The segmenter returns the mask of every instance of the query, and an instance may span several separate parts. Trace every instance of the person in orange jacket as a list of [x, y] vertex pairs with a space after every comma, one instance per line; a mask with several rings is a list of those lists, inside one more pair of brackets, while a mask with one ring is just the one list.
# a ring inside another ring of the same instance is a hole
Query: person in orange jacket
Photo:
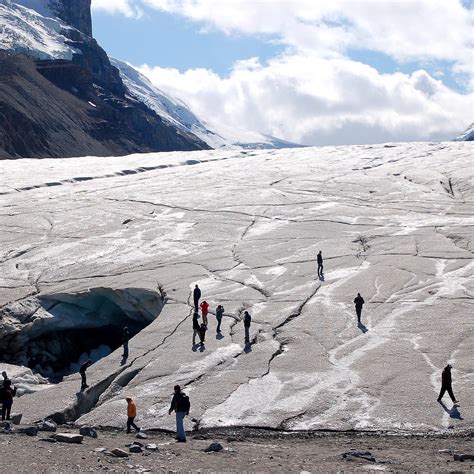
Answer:
[[137, 433], [141, 430], [140, 429], [134, 422], [134, 420], [137, 414], [137, 408], [135, 403], [131, 397], [126, 397], [126, 400], [128, 404], [127, 411], [127, 417], [128, 415], [127, 424], [127, 433], [131, 433], [131, 426], [135, 429]]
[[203, 322], [206, 326], [207, 328], [208, 324], [208, 318], [209, 304], [205, 301], [203, 301], [200, 306], [202, 313], [202, 318]]

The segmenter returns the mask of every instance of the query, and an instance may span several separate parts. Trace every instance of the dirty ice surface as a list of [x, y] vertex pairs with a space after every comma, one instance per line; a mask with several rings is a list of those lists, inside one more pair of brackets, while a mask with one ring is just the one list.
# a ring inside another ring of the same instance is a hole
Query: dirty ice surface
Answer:
[[[474, 427], [473, 318], [473, 181], [473, 144], [455, 142], [312, 148], [253, 152], [217, 151], [139, 155], [119, 158], [84, 158], [61, 160], [21, 160], [0, 162], [1, 241], [0, 276], [1, 334], [27, 330], [39, 318], [52, 316], [38, 301], [47, 295], [87, 295], [93, 288], [154, 290], [160, 281], [169, 297], [154, 321], [130, 341], [130, 357], [123, 362], [121, 347], [88, 369], [90, 391], [78, 394], [79, 375], [66, 376], [62, 382], [15, 400], [16, 408], [29, 422], [53, 414], [95, 425], [124, 426], [126, 414], [125, 396], [135, 397], [139, 409], [138, 424], [145, 428], [173, 428], [173, 418], [166, 413], [174, 384], [183, 385], [193, 404], [186, 428], [244, 425], [289, 429], [371, 429], [436, 430]], [[216, 319], [210, 313], [205, 348], [192, 347], [192, 288], [198, 283], [214, 314], [217, 303], [225, 306], [221, 337], [215, 335]], [[449, 362], [453, 364], [453, 389], [461, 405], [454, 407], [446, 394], [443, 405], [437, 403], [441, 369]], [[242, 311], [246, 308], [252, 316], [251, 346], [245, 347]], [[361, 326], [357, 327], [353, 299], [359, 291], [365, 300]], [[324, 258], [324, 280], [317, 278], [315, 259], [320, 249]], [[141, 305], [139, 295], [132, 304]]]

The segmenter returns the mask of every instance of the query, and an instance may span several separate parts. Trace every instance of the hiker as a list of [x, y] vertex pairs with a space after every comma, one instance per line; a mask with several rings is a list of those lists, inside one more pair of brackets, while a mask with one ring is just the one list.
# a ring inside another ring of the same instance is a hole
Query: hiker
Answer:
[[92, 361], [90, 360], [88, 360], [82, 364], [79, 370], [81, 377], [82, 384], [81, 385], [81, 391], [82, 391], [89, 387], [87, 384], [86, 375], [86, 369], [92, 365]]
[[207, 326], [208, 324], [208, 318], [209, 304], [204, 300], [201, 304], [200, 306], [202, 314], [203, 323]]
[[317, 260], [318, 270], [317, 268], [319, 278], [322, 278], [323, 274], [323, 262], [322, 251], [319, 251], [318, 255], [317, 253]]
[[15, 397], [17, 390], [14, 386], [13, 388], [11, 381], [7, 379], [4, 379], [4, 384], [0, 391], [0, 398], [2, 401], [2, 421], [10, 420], [11, 409], [13, 402], [13, 398]]
[[217, 333], [221, 333], [221, 324], [223, 315], [225, 310], [223, 306], [222, 305], [218, 305], [216, 309], [216, 311], [217, 327], [216, 331]]
[[195, 309], [198, 310], [199, 306], [199, 300], [201, 297], [201, 291], [197, 284], [196, 284], [193, 292], [194, 304]]
[[251, 318], [250, 314], [246, 311], [244, 313], [244, 318], [245, 338], [245, 343], [248, 344], [250, 343], [250, 334]]
[[441, 401], [446, 391], [447, 391], [453, 403], [457, 404], [458, 402], [455, 397], [452, 388], [452, 379], [451, 372], [452, 366], [449, 364], [443, 369], [441, 377], [442, 383], [440, 393], [438, 397], [437, 401], [441, 403]]
[[362, 308], [365, 302], [360, 293], [358, 293], [356, 298], [354, 300], [355, 307], [358, 321], [359, 326], [361, 324], [361, 320]]
[[134, 420], [137, 415], [137, 408], [135, 403], [131, 397], [126, 397], [127, 405], [128, 403], [127, 410], [127, 417], [128, 415], [127, 424], [127, 433], [131, 433], [131, 427], [132, 427], [136, 430], [137, 434], [140, 430], [140, 429], [134, 422]]
[[184, 420], [185, 416], [189, 415], [190, 407], [190, 402], [188, 396], [183, 392], [181, 390], [180, 386], [176, 385], [174, 388], [174, 394], [169, 411], [170, 416], [173, 411], [177, 412], [176, 413], [176, 429], [177, 433], [176, 438], [178, 442], [186, 442], [186, 433], [184, 427]]
[[207, 330], [207, 325], [203, 323], [201, 323], [199, 330], [199, 334], [200, 342], [201, 346], [204, 346], [205, 338], [205, 334]]
[[130, 337], [130, 333], [128, 327], [124, 327], [122, 332], [123, 352], [122, 358], [128, 358], [129, 354], [129, 348], [128, 346]]
[[193, 346], [197, 345], [196, 344], [196, 337], [199, 333], [200, 327], [198, 319], [199, 316], [197, 312], [194, 312], [193, 317]]
[[11, 381], [10, 380], [8, 377], [7, 372], [5, 371], [2, 372], [3, 382], [3, 386], [5, 386], [7, 382]]

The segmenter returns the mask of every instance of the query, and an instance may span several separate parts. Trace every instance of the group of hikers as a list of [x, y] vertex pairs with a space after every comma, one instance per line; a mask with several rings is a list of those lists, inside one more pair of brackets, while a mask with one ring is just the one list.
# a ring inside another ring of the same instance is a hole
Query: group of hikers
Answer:
[[[193, 347], [196, 346], [196, 336], [199, 336], [200, 346], [204, 346], [206, 332], [209, 324], [208, 317], [210, 305], [206, 300], [200, 301], [202, 294], [201, 290], [196, 283], [193, 293], [194, 306], [193, 311]], [[176, 412], [176, 438], [178, 442], [186, 442], [186, 435], [184, 427], [184, 419], [189, 413], [191, 404], [188, 397], [180, 388], [178, 384], [174, 388], [174, 393], [168, 413]], [[3, 375], [3, 383], [0, 389], [0, 401], [2, 405], [2, 421], [10, 419], [12, 404], [16, 393], [16, 389], [4, 370]], [[458, 403], [453, 392], [451, 371], [452, 367], [449, 363], [442, 371], [441, 382], [441, 389], [437, 401], [441, 403], [446, 390], [454, 404]], [[127, 407], [127, 433], [130, 433], [133, 427], [138, 433], [140, 429], [134, 422], [137, 412], [137, 407], [132, 397], [126, 397]], [[81, 392], [89, 387], [87, 383], [86, 371], [93, 364], [90, 359], [81, 364], [79, 371], [81, 378]], [[252, 318], [248, 311], [244, 311], [243, 318], [245, 337], [245, 345], [250, 344], [250, 330]], [[361, 326], [362, 307], [366, 303], [359, 292], [354, 300], [358, 325]], [[122, 332], [123, 352], [123, 357], [127, 358], [129, 354], [128, 342], [131, 336], [128, 327], [124, 327]], [[225, 309], [220, 303], [216, 308], [215, 313], [217, 322], [216, 333], [221, 335], [221, 324]], [[317, 273], [320, 280], [324, 280], [322, 251], [318, 252], [317, 259]], [[202, 321], [199, 323], [199, 310], [201, 311]]]

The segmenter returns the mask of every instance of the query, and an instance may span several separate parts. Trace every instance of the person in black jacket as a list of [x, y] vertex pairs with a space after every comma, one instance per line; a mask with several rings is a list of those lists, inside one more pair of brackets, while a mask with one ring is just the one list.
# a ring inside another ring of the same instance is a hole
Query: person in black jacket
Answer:
[[92, 365], [92, 360], [88, 360], [82, 364], [79, 370], [79, 372], [81, 376], [81, 391], [82, 391], [89, 387], [87, 384], [86, 372], [88, 367]]
[[441, 378], [442, 382], [440, 393], [437, 400], [438, 402], [442, 402], [441, 401], [446, 391], [447, 391], [453, 403], [456, 404], [458, 403], [454, 395], [452, 388], [452, 377], [451, 372], [452, 366], [449, 364], [443, 369]]
[[196, 344], [196, 336], [199, 335], [200, 325], [198, 319], [199, 315], [197, 311], [195, 311], [193, 315], [193, 321], [192, 319], [193, 325], [193, 346], [197, 345]]
[[185, 416], [189, 415], [190, 407], [190, 402], [188, 396], [183, 392], [181, 390], [180, 386], [176, 385], [174, 388], [174, 394], [169, 411], [170, 416], [173, 411], [177, 412], [176, 413], [176, 426], [177, 434], [176, 438], [178, 442], [186, 442], [186, 433], [184, 427], [184, 420]]
[[13, 399], [16, 395], [17, 389], [13, 387], [11, 381], [7, 379], [4, 382], [3, 386], [0, 390], [1, 391], [2, 407], [2, 421], [10, 420], [11, 408], [13, 403]]
[[245, 339], [245, 343], [248, 344], [250, 343], [250, 336], [251, 316], [246, 310], [244, 313], [244, 319]]
[[199, 308], [199, 300], [201, 297], [201, 291], [197, 284], [196, 284], [194, 289], [193, 292], [194, 305], [196, 312]]
[[323, 275], [323, 262], [322, 251], [318, 251], [320, 252], [317, 254], [318, 275], [318, 276], [320, 279]]
[[355, 308], [357, 316], [358, 323], [360, 326], [361, 322], [361, 319], [362, 309], [365, 302], [360, 293], [358, 293], [356, 298], [354, 300]]
[[129, 354], [129, 347], [128, 347], [130, 336], [130, 332], [128, 328], [129, 327], [124, 327], [122, 333], [123, 350], [123, 354], [122, 357], [124, 358], [128, 358]]

